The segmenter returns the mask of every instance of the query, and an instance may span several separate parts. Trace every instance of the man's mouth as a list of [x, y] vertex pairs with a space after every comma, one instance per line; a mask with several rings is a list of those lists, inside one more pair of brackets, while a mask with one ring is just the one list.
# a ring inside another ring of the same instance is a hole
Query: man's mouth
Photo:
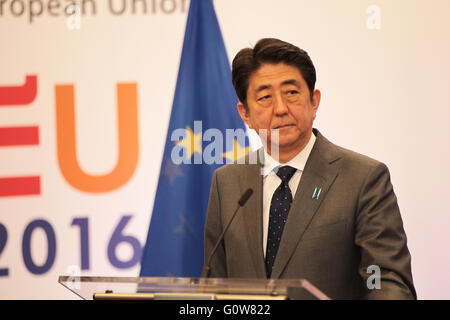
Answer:
[[281, 125], [274, 128], [272, 129], [280, 129], [288, 127], [294, 126], [294, 124], [283, 124], [285, 125]]

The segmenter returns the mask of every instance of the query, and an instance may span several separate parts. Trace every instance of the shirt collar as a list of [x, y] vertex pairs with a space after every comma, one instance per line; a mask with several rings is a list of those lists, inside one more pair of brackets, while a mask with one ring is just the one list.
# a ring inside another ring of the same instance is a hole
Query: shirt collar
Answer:
[[264, 178], [276, 168], [281, 165], [284, 166], [290, 166], [298, 170], [303, 171], [309, 156], [316, 140], [316, 136], [313, 132], [307, 144], [303, 150], [299, 152], [296, 156], [286, 163], [281, 164], [270, 156], [264, 148]]

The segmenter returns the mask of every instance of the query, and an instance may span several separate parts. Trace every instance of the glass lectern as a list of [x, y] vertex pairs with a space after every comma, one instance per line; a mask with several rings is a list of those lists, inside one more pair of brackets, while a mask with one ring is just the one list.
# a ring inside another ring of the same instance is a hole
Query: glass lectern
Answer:
[[292, 280], [260, 279], [193, 278], [149, 277], [110, 277], [60, 276], [58, 282], [83, 299], [92, 300], [122, 300], [126, 299], [141, 300], [145, 299], [150, 300], [284, 300], [291, 299], [295, 300], [314, 299], [324, 300], [329, 298], [307, 280], [299, 279]]

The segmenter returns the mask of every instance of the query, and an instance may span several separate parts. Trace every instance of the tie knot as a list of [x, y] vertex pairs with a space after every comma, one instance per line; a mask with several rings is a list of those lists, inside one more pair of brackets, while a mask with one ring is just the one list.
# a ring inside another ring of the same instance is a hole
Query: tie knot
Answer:
[[293, 176], [297, 169], [294, 168], [290, 166], [281, 166], [283, 167], [279, 167], [277, 173], [276, 173], [284, 183], [288, 183], [292, 176]]

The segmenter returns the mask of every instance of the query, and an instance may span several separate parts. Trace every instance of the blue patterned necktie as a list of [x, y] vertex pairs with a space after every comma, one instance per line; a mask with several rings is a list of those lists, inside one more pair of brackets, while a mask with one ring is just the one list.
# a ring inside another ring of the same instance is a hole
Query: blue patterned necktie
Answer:
[[268, 233], [265, 262], [266, 268], [267, 278], [270, 278], [277, 253], [282, 234], [292, 202], [292, 194], [288, 184], [289, 181], [296, 171], [295, 168], [288, 166], [278, 167], [277, 174], [282, 181], [278, 188], [275, 191], [272, 198], [270, 208]]

